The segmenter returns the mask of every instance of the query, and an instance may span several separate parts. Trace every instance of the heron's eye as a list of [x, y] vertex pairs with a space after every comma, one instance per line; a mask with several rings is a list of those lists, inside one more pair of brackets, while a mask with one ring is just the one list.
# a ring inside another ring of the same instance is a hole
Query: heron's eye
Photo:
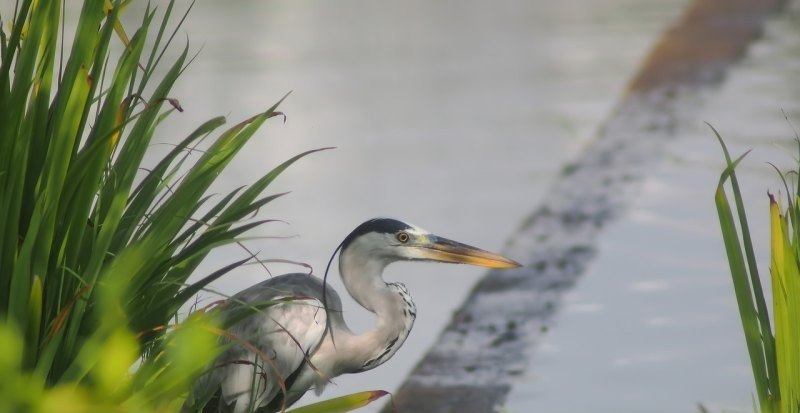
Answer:
[[404, 243], [408, 242], [410, 237], [409, 238], [409, 234], [405, 232], [399, 232], [398, 234], [397, 232], [396, 238], [399, 242]]

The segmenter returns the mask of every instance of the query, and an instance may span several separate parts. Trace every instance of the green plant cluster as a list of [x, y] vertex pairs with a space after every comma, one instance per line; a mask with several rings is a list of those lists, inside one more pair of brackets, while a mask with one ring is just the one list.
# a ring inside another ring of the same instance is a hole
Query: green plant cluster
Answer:
[[[796, 179], [796, 187], [792, 192], [784, 179], [787, 196], [787, 208], [783, 209], [777, 200], [770, 194], [771, 250], [770, 278], [772, 303], [772, 321], [767, 304], [767, 297], [762, 286], [741, 193], [735, 172], [736, 167], [747, 153], [733, 160], [719, 134], [714, 130], [723, 148], [727, 165], [720, 178], [715, 199], [744, 333], [756, 387], [757, 399], [756, 410], [766, 413], [800, 413], [800, 179]], [[726, 182], [731, 187], [735, 208], [731, 206], [725, 188]], [[800, 165], [793, 175], [797, 178], [800, 174]]]
[[[250, 217], [280, 195], [261, 195], [273, 180], [292, 163], [311, 151], [297, 156], [271, 170], [252, 185], [218, 196], [206, 194], [211, 184], [267, 119], [280, 114], [276, 105], [219, 133], [226, 120], [220, 117], [206, 121], [173, 147], [155, 166], [145, 170], [143, 159], [161, 122], [182, 107], [169, 93], [188, 63], [188, 43], [173, 62], [164, 62], [185, 15], [175, 14], [175, 1], [159, 2], [160, 11], [148, 6], [138, 27], [129, 38], [118, 18], [129, 1], [88, 0], [83, 3], [73, 39], [63, 39], [63, 1], [19, 0], [12, 11], [0, 10], [0, 379], [0, 412], [147, 412], [178, 411], [192, 384], [216, 356], [220, 332], [211, 314], [200, 311], [177, 323], [178, 310], [197, 292], [248, 259], [233, 263], [189, 285], [187, 280], [211, 249], [235, 242], [240, 235], [264, 222]], [[191, 158], [190, 151], [202, 143], [199, 159]]]

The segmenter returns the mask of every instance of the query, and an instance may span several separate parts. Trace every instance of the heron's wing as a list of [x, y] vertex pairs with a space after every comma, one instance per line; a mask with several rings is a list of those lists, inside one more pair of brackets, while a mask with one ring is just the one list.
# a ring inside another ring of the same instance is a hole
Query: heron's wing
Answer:
[[234, 412], [248, 411], [250, 406], [259, 407], [267, 405], [291, 386], [291, 382], [307, 364], [307, 359], [317, 349], [325, 334], [327, 318], [321, 299], [321, 283], [314, 277], [306, 275], [275, 277], [268, 282], [250, 288], [233, 297], [234, 305], [229, 313], [234, 313], [237, 306], [253, 306], [265, 301], [272, 304], [247, 316], [228, 329], [232, 343], [216, 361], [214, 375], [219, 383], [222, 401], [226, 406], [235, 403]]

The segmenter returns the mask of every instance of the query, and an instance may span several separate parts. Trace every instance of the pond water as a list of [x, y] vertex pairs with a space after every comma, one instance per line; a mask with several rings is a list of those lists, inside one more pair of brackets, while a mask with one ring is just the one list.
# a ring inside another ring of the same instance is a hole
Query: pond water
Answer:
[[[299, 152], [320, 147], [338, 147], [300, 161], [276, 181], [270, 192], [292, 192], [261, 210], [260, 217], [288, 221], [266, 225], [251, 235], [265, 238], [247, 242], [264, 259], [279, 258], [309, 263], [320, 275], [335, 247], [359, 222], [378, 215], [402, 218], [444, 236], [492, 250], [501, 250], [507, 238], [536, 206], [565, 162], [576, 155], [611, 109], [654, 40], [681, 11], [684, 0], [568, 0], [559, 2], [422, 0], [400, 2], [245, 0], [234, 2], [197, 1], [184, 29], [194, 50], [202, 50], [173, 93], [187, 111], [169, 118], [157, 142], [175, 142], [203, 120], [227, 113], [230, 125], [270, 106], [288, 91], [293, 92], [280, 108], [288, 115], [288, 122], [269, 121], [214, 189], [222, 193], [252, 182], [272, 167]], [[535, 351], [531, 368], [512, 391], [508, 411], [694, 411], [694, 405], [748, 407], [752, 388], [711, 199], [722, 161], [716, 142], [702, 125], [692, 125], [682, 139], [668, 147], [667, 159], [654, 169], [629, 216], [603, 235], [601, 254], [568, 300], [545, 345]], [[792, 134], [780, 112], [781, 107], [799, 120], [797, 74], [797, 22], [775, 24], [767, 41], [757, 47], [701, 118], [717, 126], [736, 150], [759, 146], [742, 170], [749, 200], [759, 206], [766, 187], [778, 190], [777, 180], [761, 160], [790, 165], [790, 156], [769, 146], [773, 142], [789, 145]], [[407, 284], [420, 311], [416, 325], [404, 347], [385, 365], [370, 372], [338, 378], [322, 398], [369, 389], [395, 390], [428, 347], [482, 273], [481, 269], [425, 264], [399, 264], [388, 269], [386, 279]], [[262, 268], [252, 265], [221, 280], [213, 288], [229, 295], [269, 276]], [[345, 296], [345, 317], [357, 332], [370, 328], [373, 318]], [[206, 273], [248, 254], [233, 246], [210, 256], [200, 273]], [[304, 270], [294, 265], [270, 264], [272, 274]], [[763, 224], [766, 215], [753, 208], [752, 224]], [[333, 286], [344, 291], [336, 276]]]
[[[174, 130], [183, 135], [187, 127], [217, 113], [229, 111], [232, 122], [265, 108], [290, 90], [294, 91], [281, 108], [288, 116], [287, 124], [272, 121], [237, 160], [220, 191], [253, 181], [269, 167], [303, 150], [329, 146], [338, 147], [301, 161], [276, 182], [273, 191], [292, 190], [291, 194], [264, 209], [262, 216], [290, 221], [291, 225], [267, 225], [256, 235], [296, 237], [255, 241], [249, 244], [265, 258], [281, 258], [306, 262], [320, 273], [336, 245], [357, 224], [373, 215], [400, 217], [442, 235], [496, 251], [535, 206], [564, 162], [578, 151], [611, 108], [637, 64], [662, 29], [680, 10], [682, 1], [658, 1], [642, 7], [638, 2], [572, 0], [555, 4], [416, 1], [379, 5], [361, 1], [324, 2], [248, 1], [229, 7], [213, 2], [198, 2], [185, 27], [194, 45], [203, 45], [201, 54], [183, 78], [175, 94], [186, 109]], [[366, 373], [341, 377], [323, 394], [325, 398], [371, 388], [396, 389], [482, 273], [480, 269], [423, 264], [402, 264], [388, 268], [386, 279], [405, 282], [419, 307], [418, 323], [405, 345], [385, 366]], [[268, 276], [261, 268], [252, 267], [224, 279], [214, 287], [226, 293], [235, 292]], [[344, 315], [357, 331], [370, 328], [373, 318], [347, 298]], [[233, 247], [211, 258], [206, 268], [210, 270], [245, 254]], [[296, 267], [271, 265], [272, 273], [302, 270]], [[333, 285], [342, 290], [337, 278]]]

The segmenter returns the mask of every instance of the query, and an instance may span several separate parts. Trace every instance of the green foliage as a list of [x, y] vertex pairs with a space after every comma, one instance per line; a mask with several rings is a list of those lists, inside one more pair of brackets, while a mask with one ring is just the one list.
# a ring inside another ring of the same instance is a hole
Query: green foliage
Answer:
[[[166, 70], [158, 70], [184, 16], [174, 16], [174, 2], [159, 2], [160, 14], [148, 6], [138, 27], [129, 38], [117, 17], [130, 1], [88, 0], [83, 4], [74, 38], [62, 39], [62, 1], [19, 0], [11, 14], [0, 10], [0, 350], [0, 412], [151, 412], [178, 411], [192, 383], [216, 356], [220, 332], [212, 315], [199, 311], [178, 323], [177, 311], [199, 290], [247, 260], [228, 265], [189, 285], [186, 281], [213, 248], [235, 242], [240, 235], [265, 221], [251, 221], [250, 216], [280, 195], [262, 195], [271, 182], [292, 163], [311, 152], [303, 153], [274, 168], [249, 188], [240, 188], [218, 198], [205, 195], [212, 183], [265, 122], [278, 114], [276, 105], [219, 133], [226, 119], [218, 117], [201, 124], [149, 170], [142, 162], [160, 123], [181, 106], [169, 93], [187, 64], [188, 44]], [[190, 150], [213, 135], [198, 161], [189, 160]]]
[[[85, 2], [70, 53], [56, 70], [61, 2], [29, 1], [19, 4], [11, 32], [4, 44], [0, 81], [0, 222], [0, 312], [33, 343], [25, 346], [24, 367], [47, 373], [47, 383], [56, 383], [75, 372], [71, 366], [90, 336], [109, 315], [100, 311], [102, 299], [114, 299], [132, 331], [150, 331], [167, 324], [182, 303], [174, 300], [191, 272], [213, 247], [234, 241], [236, 236], [258, 223], [237, 224], [267, 198], [226, 197], [211, 207], [217, 213], [193, 218], [200, 206], [211, 201], [201, 197], [221, 171], [267, 118], [276, 115], [274, 107], [221, 133], [181, 179], [175, 178], [187, 155], [184, 150], [225, 123], [221, 117], [204, 123], [163, 159], [155, 170], [141, 177], [142, 160], [159, 122], [176, 108], [163, 107], [178, 76], [186, 66], [187, 46], [147, 97], [143, 97], [153, 78], [162, 48], [169, 47], [169, 41], [161, 45], [173, 9], [170, 2], [159, 26], [151, 27], [156, 12], [147, 9], [141, 25], [112, 65], [110, 48], [121, 2], [105, 8], [102, 1]], [[162, 334], [141, 334], [139, 344], [146, 349], [157, 348]], [[145, 38], [154, 31], [157, 37], [145, 52]]]
[[384, 391], [364, 391], [366, 392], [356, 393], [331, 399], [290, 410], [288, 413], [341, 413], [350, 411], [357, 408], [365, 406], [375, 400], [389, 394]]
[[[733, 161], [724, 143], [718, 133], [714, 131], [723, 148], [727, 165], [720, 178], [715, 197], [722, 232], [756, 387], [758, 403], [761, 411], [767, 413], [800, 413], [800, 268], [800, 189], [800, 179], [793, 194], [786, 186], [788, 208], [784, 210], [770, 194], [771, 247], [772, 324], [758, 271], [741, 194], [735, 172], [736, 167], [746, 154]], [[736, 208], [734, 213], [725, 190], [725, 183], [730, 184]]]
[[[23, 368], [23, 336], [9, 324], [0, 324], [0, 347], [4, 349], [3, 358], [0, 362], [0, 373], [5, 378], [0, 386], [0, 412], [102, 412], [115, 411], [148, 412], [178, 411], [185, 393], [193, 378], [211, 359], [215, 353], [217, 337], [208, 326], [208, 320], [198, 318], [181, 324], [166, 340], [166, 350], [157, 358], [143, 362], [135, 373], [130, 372], [133, 365], [141, 355], [137, 338], [123, 324], [116, 327], [110, 325], [94, 333], [82, 347], [80, 353], [72, 365], [72, 369], [83, 377], [79, 380], [62, 380], [55, 384], [49, 384], [44, 375]], [[195, 358], [188, 363], [190, 355]], [[193, 343], [187, 349], [186, 343]]]

